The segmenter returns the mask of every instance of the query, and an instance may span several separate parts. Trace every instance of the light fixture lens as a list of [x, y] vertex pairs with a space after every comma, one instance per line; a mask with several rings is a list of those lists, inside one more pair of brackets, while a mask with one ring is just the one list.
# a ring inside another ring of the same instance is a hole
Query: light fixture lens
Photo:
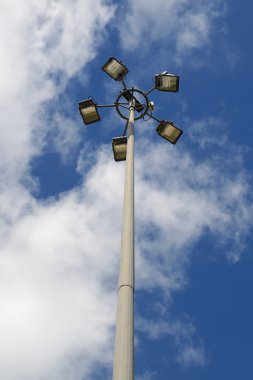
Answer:
[[173, 123], [174, 122], [165, 121], [161, 121], [161, 122], [157, 128], [156, 130], [159, 135], [168, 141], [173, 144], [177, 144], [176, 143], [183, 133], [183, 131], [175, 126]]
[[172, 74], [160, 74], [155, 76], [155, 88], [160, 91], [175, 92], [177, 92], [179, 89], [179, 76]]
[[119, 137], [113, 138], [112, 145], [114, 156], [115, 161], [122, 161], [126, 160], [127, 144], [127, 137], [125, 136], [121, 137]]
[[128, 70], [126, 66], [120, 61], [113, 57], [112, 57], [102, 66], [102, 70], [105, 72], [115, 80], [117, 81], [121, 81], [125, 76], [128, 72]]
[[98, 113], [96, 104], [92, 99], [88, 99], [79, 103], [79, 110], [83, 120], [84, 124], [88, 125], [89, 124], [96, 122], [100, 120], [100, 117]]

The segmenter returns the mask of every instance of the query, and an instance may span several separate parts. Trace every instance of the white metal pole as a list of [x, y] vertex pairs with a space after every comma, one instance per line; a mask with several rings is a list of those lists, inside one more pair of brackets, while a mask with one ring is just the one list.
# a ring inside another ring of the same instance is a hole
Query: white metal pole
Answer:
[[128, 126], [128, 133], [127, 150], [125, 174], [125, 184], [124, 195], [123, 216], [122, 227], [121, 250], [120, 267], [118, 289], [118, 301], [116, 326], [115, 349], [114, 357], [113, 380], [134, 380], [134, 107], [135, 105], [133, 99], [130, 104], [130, 112]]

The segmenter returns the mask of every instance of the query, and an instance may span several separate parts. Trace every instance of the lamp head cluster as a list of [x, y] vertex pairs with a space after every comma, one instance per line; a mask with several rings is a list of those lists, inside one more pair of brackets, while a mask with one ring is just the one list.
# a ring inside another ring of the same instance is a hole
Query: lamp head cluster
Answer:
[[[152, 113], [154, 109], [154, 103], [148, 99], [148, 94], [155, 90], [166, 92], [179, 92], [179, 76], [174, 74], [170, 74], [166, 71], [155, 75], [154, 80], [154, 86], [147, 93], [133, 87], [127, 89], [124, 79], [129, 71], [125, 65], [120, 61], [113, 57], [111, 57], [102, 67], [103, 71], [116, 81], [122, 82], [123, 88], [113, 104], [107, 105], [99, 105], [91, 98], [84, 100], [79, 103], [79, 110], [85, 125], [91, 124], [101, 120], [100, 116], [98, 112], [98, 108], [102, 108], [115, 107], [117, 112], [121, 118], [128, 120], [128, 114], [125, 112], [129, 110], [130, 103], [134, 98], [135, 110], [137, 112], [135, 116], [135, 120], [142, 119], [146, 115], [160, 123], [156, 129], [158, 135], [159, 135], [174, 145], [181, 136], [183, 131], [174, 125], [172, 121], [160, 120], [153, 116]], [[125, 136], [127, 125], [122, 136], [113, 139], [112, 144], [115, 161], [121, 161], [126, 160], [127, 137]]]

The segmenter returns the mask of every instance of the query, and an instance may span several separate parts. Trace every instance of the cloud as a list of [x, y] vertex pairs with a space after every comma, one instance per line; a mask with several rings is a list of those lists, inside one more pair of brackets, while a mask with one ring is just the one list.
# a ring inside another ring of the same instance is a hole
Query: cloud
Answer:
[[[85, 175], [81, 186], [60, 196], [43, 201], [25, 197], [22, 202], [27, 204], [16, 215], [15, 222], [4, 224], [0, 239], [1, 249], [0, 264], [1, 313], [0, 322], [1, 335], [0, 350], [1, 360], [0, 377], [7, 380], [43, 378], [48, 380], [74, 376], [78, 380], [92, 372], [95, 365], [111, 366], [113, 346], [113, 328], [115, 321], [115, 308], [120, 239], [120, 231], [123, 191], [124, 164], [116, 164], [112, 159], [110, 144], [98, 148], [94, 165], [86, 168], [85, 157], [89, 152], [87, 147], [79, 164], [79, 172], [84, 171]], [[136, 269], [137, 291], [161, 289], [169, 300], [177, 289], [181, 289], [188, 283], [187, 270], [195, 243], [207, 232], [227, 245], [241, 245], [249, 227], [252, 204], [244, 190], [248, 179], [242, 175], [230, 179], [229, 161], [218, 167], [211, 157], [199, 163], [183, 144], [175, 148], [162, 141], [158, 143], [147, 140], [138, 145], [136, 167]], [[142, 328], [154, 339], [158, 339], [163, 331], [172, 337], [177, 349], [176, 360], [184, 366], [206, 364], [205, 348], [197, 338], [193, 340], [194, 328], [190, 323], [185, 325], [179, 321], [171, 323], [160, 318], [157, 325], [142, 321]], [[238, 158], [236, 169], [232, 161], [233, 169], [239, 171], [241, 162]], [[244, 218], [239, 217], [243, 207]]]
[[[217, 230], [219, 230], [222, 236], [220, 243], [225, 245], [229, 243], [227, 247], [226, 254], [229, 260], [235, 262], [239, 260], [241, 255], [245, 248], [245, 239], [251, 228], [251, 222], [249, 214], [252, 209], [252, 194], [250, 188], [250, 174], [245, 170], [244, 163], [245, 154], [249, 151], [248, 147], [235, 145], [231, 140], [229, 130], [231, 125], [227, 125], [224, 120], [212, 117], [197, 121], [189, 121], [190, 128], [189, 135], [191, 142], [200, 156], [199, 157], [205, 165], [209, 160], [209, 167], [213, 166], [214, 171], [208, 173], [208, 177], [215, 178], [216, 183], [216, 194], [220, 203], [219, 210], [221, 211], [226, 222], [224, 225], [217, 225]], [[237, 210], [230, 216], [231, 209]], [[229, 223], [229, 228], [226, 227]]]
[[199, 49], [204, 47], [206, 53], [211, 43], [211, 37], [215, 30], [216, 20], [221, 18], [224, 13], [224, 5], [219, 1], [215, 1], [211, 3], [201, 0], [187, 1], [189, 0], [159, 0], [154, 2], [142, 0], [136, 1], [128, 0], [128, 13], [123, 9], [120, 19], [121, 20], [119, 28], [122, 46], [125, 50], [138, 49], [142, 51], [151, 47], [156, 50], [156, 56], [163, 56], [163, 50], [170, 51], [170, 61], [173, 60], [179, 64], [186, 55], [193, 61], [193, 57], [188, 55], [193, 53]]
[[206, 365], [207, 364], [207, 360], [205, 350], [202, 344], [200, 344], [196, 346], [190, 344], [190, 345], [185, 346], [181, 349], [177, 358], [178, 364], [179, 362], [182, 366], [187, 367], [193, 365], [199, 366], [202, 367]]
[[138, 332], [145, 333], [151, 340], [164, 339], [168, 336], [173, 340], [176, 346], [178, 351], [175, 359], [179, 363], [184, 367], [193, 366], [205, 366], [207, 363], [207, 357], [204, 346], [202, 342], [195, 342], [196, 338], [194, 336], [195, 332], [195, 328], [189, 320], [185, 322], [179, 321], [150, 320], [138, 317], [137, 320], [136, 325]]
[[77, 121], [63, 115], [56, 111], [53, 116], [53, 119], [50, 126], [53, 126], [52, 132], [49, 132], [49, 135], [47, 139], [48, 143], [50, 142], [53, 146], [53, 150], [57, 152], [60, 156], [63, 162], [66, 164], [73, 160], [77, 153], [77, 148], [80, 144], [82, 139], [81, 138], [81, 134], [80, 129], [76, 127], [78, 125]]
[[[1, 154], [0, 173], [4, 182], [10, 184], [22, 178], [32, 157], [41, 153], [45, 144], [45, 137], [54, 125], [50, 120], [47, 108], [50, 100], [54, 99], [55, 109], [57, 109], [57, 96], [62, 92], [70, 78], [78, 74], [87, 63], [95, 57], [97, 48], [105, 35], [105, 27], [113, 15], [114, 6], [100, 0], [90, 1], [55, 1], [45, 0], [38, 2], [31, 0], [18, 5], [15, 0], [1, 1], [1, 36], [0, 51], [1, 57], [0, 70], [1, 74], [0, 81], [1, 88], [0, 103], [0, 122], [1, 126], [0, 135], [0, 144]], [[78, 135], [72, 134], [72, 141], [78, 140]], [[62, 151], [65, 155], [66, 148]], [[60, 117], [55, 115], [56, 119]]]
[[[80, 154], [76, 169], [84, 177], [80, 186], [66, 193], [44, 200], [33, 198], [32, 191], [40, 184], [32, 177], [30, 168], [32, 159], [43, 152], [49, 138], [66, 163], [70, 152], [79, 144], [80, 137], [68, 112], [68, 104], [64, 101], [64, 112], [60, 115], [57, 106], [61, 104], [61, 95], [71, 77], [81, 75], [84, 66], [95, 57], [97, 48], [115, 11], [108, 1], [47, 1], [37, 2], [30, 0], [19, 6], [13, 1], [1, 1], [0, 43], [1, 61], [0, 65], [2, 94], [0, 98], [0, 147], [1, 151], [0, 170], [1, 179], [0, 196], [1, 205], [0, 258], [0, 364], [0, 378], [5, 380], [64, 379], [89, 377], [97, 366], [111, 366], [112, 356], [118, 262], [119, 255], [124, 165], [113, 163], [110, 144], [98, 147], [97, 152], [85, 145]], [[225, 161], [220, 151], [200, 162], [186, 145], [175, 149], [164, 142], [157, 143], [144, 136], [137, 150], [136, 173], [136, 217], [137, 284], [139, 291], [158, 289], [165, 291], [169, 300], [177, 289], [182, 289], [187, 283], [187, 268], [191, 258], [192, 247], [206, 233], [219, 238], [220, 242], [230, 249], [232, 260], [239, 260], [251, 223], [252, 205], [249, 195], [247, 176], [243, 170], [242, 152], [238, 150]], [[194, 49], [208, 43], [212, 22], [219, 14], [215, 12], [215, 7], [196, 0], [190, 11], [185, 1], [167, 3], [167, 9], [175, 17], [170, 30], [177, 30], [175, 50], [178, 60], [183, 49]], [[203, 362], [204, 354], [201, 347], [181, 338], [180, 343], [175, 340], [180, 362], [187, 365]], [[138, 11], [144, 10], [149, 23], [158, 15], [151, 5], [141, 1], [132, 4], [133, 20], [138, 18]], [[122, 37], [123, 44], [135, 47], [146, 29], [141, 19], [136, 30], [139, 34]], [[205, 130], [210, 120], [194, 121], [196, 132]], [[206, 135], [199, 150], [218, 145]], [[155, 42], [158, 37], [158, 27], [154, 26], [149, 39]], [[126, 24], [133, 33], [132, 21], [127, 13]], [[222, 148], [228, 149], [227, 139], [223, 138]], [[187, 15], [189, 22], [181, 31]], [[94, 165], [90, 164], [89, 156], [94, 159]], [[164, 41], [170, 34], [166, 31]], [[189, 335], [180, 332], [180, 337]], [[166, 3], [159, 1], [160, 7]]]
[[[105, 284], [107, 277], [95, 272], [88, 280], [88, 273], [83, 277], [83, 257], [71, 236], [71, 231], [83, 236], [84, 244], [98, 245], [96, 241], [89, 240], [84, 224], [79, 220], [80, 231], [72, 227], [79, 221], [73, 209], [78, 198], [78, 192], [65, 197], [49, 200], [45, 203], [37, 201], [30, 193], [40, 184], [31, 176], [30, 164], [33, 158], [43, 152], [49, 132], [55, 146], [65, 160], [71, 148], [81, 140], [78, 131], [73, 128], [73, 120], [64, 118], [54, 111], [59, 107], [59, 96], [73, 76], [78, 76], [85, 65], [95, 57], [98, 47], [106, 33], [105, 29], [116, 8], [109, 2], [96, 1], [45, 1], [37, 2], [31, 0], [21, 4], [14, 1], [2, 1], [1, 5], [0, 80], [1, 89], [0, 102], [0, 149], [1, 153], [0, 168], [1, 183], [0, 192], [1, 210], [0, 264], [1, 278], [1, 309], [0, 326], [2, 341], [0, 349], [0, 377], [7, 380], [69, 378], [69, 374], [80, 378], [89, 372], [96, 361], [103, 363], [110, 360], [110, 351], [100, 349], [112, 339], [111, 326], [114, 319], [114, 297], [104, 295], [104, 290], [95, 279], [99, 276]], [[83, 210], [88, 221], [88, 210]], [[64, 239], [64, 228], [69, 231]], [[49, 104], [53, 98], [54, 108]], [[63, 112], [66, 117], [66, 102]], [[71, 258], [72, 249], [77, 249]], [[105, 239], [102, 248], [106, 249]], [[85, 259], [86, 269], [89, 260]], [[102, 230], [96, 226], [97, 233]], [[106, 315], [106, 324], [102, 322]], [[85, 321], [89, 324], [88, 330]]]
[[[175, 150], [165, 144], [150, 144], [144, 139], [140, 159], [137, 164], [137, 169], [140, 176], [136, 186], [137, 210], [137, 248], [141, 254], [138, 260], [144, 260], [140, 265], [145, 268], [146, 259], [153, 263], [154, 270], [142, 270], [139, 276], [139, 287], [143, 281], [161, 286], [166, 290], [180, 288], [188, 282], [185, 273], [191, 256], [190, 252], [195, 243], [207, 234], [211, 234], [218, 237], [212, 241], [219, 241], [220, 247], [226, 248], [227, 256], [233, 261], [239, 258], [245, 246], [245, 239], [252, 225], [251, 220], [252, 201], [248, 181], [248, 174], [243, 171], [241, 152], [229, 143], [219, 151], [215, 150], [208, 157], [209, 149], [205, 148], [205, 157], [198, 156], [198, 159], [194, 157], [194, 152], [190, 154], [182, 143]], [[149, 150], [144, 149], [149, 145]], [[215, 243], [213, 249], [215, 253]]]
[[[88, 375], [95, 363], [106, 364], [111, 361], [113, 341], [112, 327], [115, 319], [116, 273], [119, 246], [120, 226], [119, 208], [115, 209], [113, 201], [107, 202], [110, 197], [109, 191], [114, 191], [118, 181], [111, 181], [110, 164], [101, 168], [100, 164], [93, 169], [88, 181], [83, 187], [61, 196], [58, 200], [52, 199], [45, 202], [31, 202], [29, 210], [7, 229], [7, 233], [1, 235], [0, 243], [1, 247], [0, 261], [1, 275], [0, 297], [2, 313], [0, 319], [1, 342], [0, 347], [0, 377], [6, 379], [68, 379], [73, 376], [78, 379]], [[102, 176], [106, 191], [102, 193], [97, 186], [97, 179]]]
[[138, 380], [151, 380], [156, 379], [157, 375], [155, 372], [150, 372], [146, 371], [142, 374], [144, 375], [137, 375], [136, 378]]

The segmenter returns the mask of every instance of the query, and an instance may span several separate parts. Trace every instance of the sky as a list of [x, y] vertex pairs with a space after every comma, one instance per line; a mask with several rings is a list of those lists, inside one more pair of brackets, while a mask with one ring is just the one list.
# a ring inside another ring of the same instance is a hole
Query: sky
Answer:
[[155, 120], [136, 122], [135, 203], [136, 224], [135, 365], [135, 380], [211, 380], [217, 378], [253, 380], [252, 352], [253, 348], [252, 263], [252, 178], [253, 158], [251, 125], [253, 117], [251, 100], [253, 55], [251, 49], [252, 4], [246, 0], [214, 0], [210, 2], [203, 0], [129, 0], [122, 2], [110, 0], [48, 0], [34, 1], [2, 0], [0, 6], [0, 224], [0, 380], [68, 380], [111, 379], [112, 373], [124, 177], [125, 162], [114, 162], [111, 146], [112, 138], [123, 134], [124, 123], [113, 110], [100, 109], [101, 121], [85, 127], [78, 111], [78, 102], [91, 96], [100, 104], [113, 103], [122, 88], [100, 69], [111, 55], [124, 62], [129, 70], [125, 83], [146, 91], [151, 88], [154, 75], [165, 70], [180, 75], [180, 89], [178, 93], [151, 92], [150, 98], [155, 104], [154, 115], [160, 119], [171, 120], [185, 132], [175, 146], [158, 137]]

